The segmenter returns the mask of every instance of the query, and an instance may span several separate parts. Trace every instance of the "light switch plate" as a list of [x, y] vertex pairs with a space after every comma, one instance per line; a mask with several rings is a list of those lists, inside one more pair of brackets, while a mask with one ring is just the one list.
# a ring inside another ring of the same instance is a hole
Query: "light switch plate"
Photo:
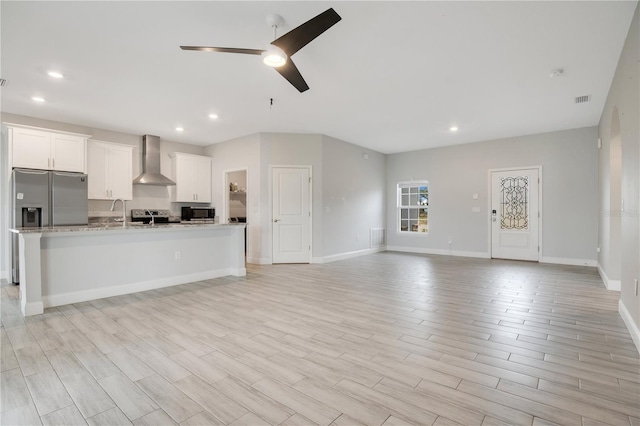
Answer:
[[480, 208], [478, 207], [472, 207], [472, 212], [474, 213], [478, 213], [480, 212]]
[[473, 194], [473, 199], [476, 200], [479, 198], [479, 195], [476, 193]]

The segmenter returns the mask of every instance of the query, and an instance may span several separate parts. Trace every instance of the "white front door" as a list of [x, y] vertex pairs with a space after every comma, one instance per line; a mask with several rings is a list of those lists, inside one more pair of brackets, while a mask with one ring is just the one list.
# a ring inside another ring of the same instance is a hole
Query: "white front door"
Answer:
[[310, 167], [274, 167], [272, 172], [273, 192], [273, 213], [272, 217], [273, 223], [272, 237], [273, 241], [273, 263], [309, 263], [311, 254], [310, 245], [311, 220], [310, 213]]
[[504, 170], [491, 172], [491, 224], [492, 230], [491, 258], [538, 261], [539, 257], [539, 169]]

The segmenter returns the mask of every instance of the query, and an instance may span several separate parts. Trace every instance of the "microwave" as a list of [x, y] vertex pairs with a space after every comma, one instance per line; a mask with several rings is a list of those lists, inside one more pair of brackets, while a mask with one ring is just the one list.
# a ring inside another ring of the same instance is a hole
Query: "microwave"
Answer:
[[213, 221], [215, 217], [215, 209], [210, 207], [195, 207], [182, 207], [181, 220], [186, 221]]

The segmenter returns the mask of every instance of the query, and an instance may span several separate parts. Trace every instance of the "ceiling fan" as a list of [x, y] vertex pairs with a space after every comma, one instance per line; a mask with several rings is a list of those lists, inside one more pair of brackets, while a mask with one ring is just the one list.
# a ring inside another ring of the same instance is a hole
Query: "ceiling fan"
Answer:
[[[257, 55], [261, 55], [265, 64], [271, 66], [296, 88], [301, 93], [310, 88], [291, 59], [292, 55], [341, 20], [341, 18], [332, 7], [325, 11], [271, 42], [272, 47], [266, 50], [258, 49], [236, 48], [197, 46], [179, 46], [183, 50], [189, 50]], [[275, 30], [283, 23], [283, 18], [278, 15], [268, 15], [267, 21]]]

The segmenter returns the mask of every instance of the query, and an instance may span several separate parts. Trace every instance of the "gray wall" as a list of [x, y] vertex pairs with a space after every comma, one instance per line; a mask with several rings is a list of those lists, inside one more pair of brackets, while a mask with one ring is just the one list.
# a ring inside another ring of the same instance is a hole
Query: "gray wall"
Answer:
[[[489, 256], [489, 203], [490, 191], [488, 170], [511, 167], [542, 166], [542, 261], [595, 265], [598, 221], [597, 130], [592, 127], [490, 141], [397, 154], [387, 155], [387, 211], [388, 247], [438, 253], [451, 253], [484, 257]], [[397, 235], [396, 183], [409, 180], [427, 179], [430, 186], [429, 235]], [[480, 207], [480, 213], [472, 213], [472, 207]], [[454, 237], [450, 249], [448, 243], [448, 235]], [[479, 194], [477, 201], [472, 198], [473, 194]]]
[[264, 252], [270, 259], [272, 255], [272, 240], [271, 227], [272, 213], [271, 209], [271, 166], [312, 166], [312, 257], [323, 256], [323, 242], [322, 213], [323, 169], [322, 136], [315, 134], [271, 133], [261, 133], [261, 173], [263, 189], [262, 193], [264, 202], [263, 206], [265, 210], [263, 240], [269, 243], [264, 245]]
[[370, 228], [384, 228], [386, 223], [385, 204], [386, 169], [386, 155], [324, 135], [322, 147], [323, 163], [322, 207], [323, 250], [321, 254], [325, 257], [370, 249]]
[[[640, 10], [637, 6], [634, 17], [625, 43], [599, 124], [599, 134], [604, 145], [600, 151], [600, 222], [603, 226], [600, 236], [602, 246], [608, 241], [619, 244], [620, 262], [620, 270], [617, 271], [609, 253], [603, 249], [598, 259], [601, 267], [608, 276], [621, 279], [621, 288], [620, 303], [629, 314], [635, 326], [635, 334], [636, 344], [640, 351], [640, 335], [637, 331], [640, 326], [640, 298], [635, 293], [634, 279], [640, 278], [640, 183], [640, 130], [639, 126], [640, 106]], [[621, 187], [612, 187], [612, 172], [608, 166], [612, 139], [619, 133], [621, 146], [621, 166], [620, 175]], [[620, 216], [621, 237], [619, 243], [610, 233], [610, 228], [613, 223], [610, 212], [617, 212]], [[620, 212], [620, 207], [607, 205], [607, 201], [614, 191], [620, 191], [625, 207], [624, 212]], [[616, 111], [619, 122], [619, 132], [615, 129], [615, 121]]]
[[251, 263], [266, 263], [271, 260], [263, 257], [262, 230], [264, 226], [262, 216], [263, 211], [261, 167], [260, 158], [261, 152], [260, 137], [259, 133], [209, 146], [205, 149], [206, 154], [212, 157], [212, 206], [216, 208], [216, 214], [222, 223], [229, 217], [228, 208], [225, 204], [228, 190], [225, 180], [225, 172], [243, 169], [247, 171], [246, 195], [247, 233], [247, 260]]
[[[270, 263], [272, 258], [272, 214], [271, 210], [272, 178], [272, 166], [312, 166], [312, 256], [314, 262], [327, 261], [329, 257], [369, 249], [369, 228], [384, 228], [385, 158], [383, 154], [327, 136], [311, 134], [260, 133], [209, 146], [205, 150], [213, 159], [213, 206], [222, 209], [224, 204], [224, 172], [239, 169], [248, 169], [247, 219], [248, 223], [248, 261], [252, 263]], [[363, 153], [368, 153], [368, 161], [363, 158]]]

